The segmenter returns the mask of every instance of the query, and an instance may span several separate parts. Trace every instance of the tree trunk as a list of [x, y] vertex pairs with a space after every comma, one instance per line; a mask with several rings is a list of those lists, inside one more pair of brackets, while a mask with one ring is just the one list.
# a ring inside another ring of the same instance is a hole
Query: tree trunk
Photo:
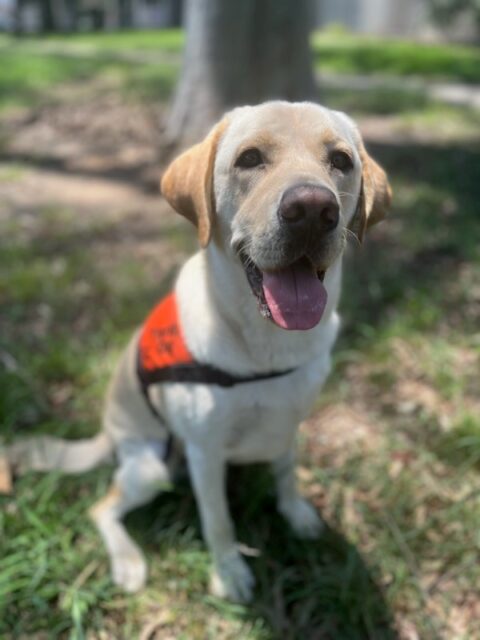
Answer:
[[177, 145], [187, 144], [200, 137], [225, 110], [234, 106], [257, 103], [272, 98], [295, 100], [312, 99], [315, 93], [309, 38], [311, 17], [309, 0], [188, 0], [186, 8], [186, 44], [182, 71], [167, 124], [167, 136], [170, 142]]
[[119, 5], [119, 9], [120, 25], [122, 29], [127, 29], [132, 27], [132, 7], [131, 0], [120, 0]]
[[120, 6], [119, 4], [120, 0], [111, 0], [105, 5], [106, 7], [104, 17], [104, 29], [108, 31], [114, 31], [120, 27]]
[[24, 16], [25, 0], [17, 0], [14, 9], [14, 32], [16, 36], [23, 35], [24, 31]]
[[71, 8], [72, 10], [71, 3], [66, 0], [51, 0], [50, 4], [54, 28], [55, 32], [68, 32], [73, 30]]
[[53, 32], [55, 29], [54, 18], [50, 0], [42, 0], [41, 5], [41, 24], [42, 24], [41, 28], [42, 32], [46, 33]]

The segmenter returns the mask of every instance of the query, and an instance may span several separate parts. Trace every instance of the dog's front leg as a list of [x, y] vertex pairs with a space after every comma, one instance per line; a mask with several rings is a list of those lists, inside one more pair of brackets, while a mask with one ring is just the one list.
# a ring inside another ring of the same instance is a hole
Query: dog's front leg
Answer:
[[238, 602], [246, 602], [251, 599], [254, 582], [254, 578], [247, 564], [238, 551], [234, 536], [233, 526], [228, 510], [225, 481], [225, 462], [220, 451], [207, 449], [197, 445], [186, 444], [186, 454], [202, 523], [203, 535], [212, 554], [214, 565], [211, 582], [211, 589], [214, 595], [227, 598]]
[[273, 463], [273, 468], [275, 479], [277, 495], [277, 503], [278, 509], [288, 522], [297, 535], [304, 538], [315, 538], [322, 532], [323, 526], [323, 522], [309, 502], [302, 497], [298, 492], [296, 481], [295, 466], [295, 453], [292, 448]]

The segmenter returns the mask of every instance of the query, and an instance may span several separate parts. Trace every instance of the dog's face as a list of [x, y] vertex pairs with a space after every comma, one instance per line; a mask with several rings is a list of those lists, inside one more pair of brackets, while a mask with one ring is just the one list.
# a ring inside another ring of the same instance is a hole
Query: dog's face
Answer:
[[309, 103], [272, 102], [257, 106], [235, 109], [216, 125], [207, 138], [174, 161], [162, 179], [162, 192], [175, 209], [197, 225], [202, 246], [206, 246], [212, 235], [226, 251], [232, 252], [232, 259], [241, 261], [251, 288], [258, 301], [261, 313], [284, 329], [308, 329], [320, 322], [327, 296], [323, 281], [326, 272], [343, 250], [348, 227], [361, 239], [366, 228], [383, 218], [390, 201], [391, 193], [384, 171], [367, 155], [357, 128], [346, 115]]

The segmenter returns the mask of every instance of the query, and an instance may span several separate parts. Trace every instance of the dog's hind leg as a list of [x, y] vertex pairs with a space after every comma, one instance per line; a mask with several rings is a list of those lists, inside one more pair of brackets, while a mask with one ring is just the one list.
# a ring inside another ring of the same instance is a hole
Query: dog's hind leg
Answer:
[[298, 536], [304, 538], [315, 538], [322, 532], [323, 526], [322, 521], [311, 504], [300, 495], [297, 488], [295, 469], [295, 452], [291, 450], [273, 462], [273, 469], [276, 487], [278, 509]]
[[105, 543], [110, 558], [113, 581], [128, 592], [137, 591], [145, 585], [147, 574], [146, 561], [140, 549], [128, 534], [121, 519], [130, 511], [152, 500], [156, 494], [170, 484], [170, 478], [167, 466], [158, 456], [156, 451], [147, 443], [137, 443], [136, 449], [124, 458], [115, 474], [114, 480], [106, 496], [96, 503], [90, 510], [90, 515], [97, 527]]

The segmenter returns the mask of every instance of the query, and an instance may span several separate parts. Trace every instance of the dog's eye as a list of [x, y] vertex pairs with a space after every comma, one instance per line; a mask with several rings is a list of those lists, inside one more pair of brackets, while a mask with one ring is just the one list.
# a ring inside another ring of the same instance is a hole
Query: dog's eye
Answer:
[[353, 168], [353, 163], [351, 157], [346, 153], [342, 151], [334, 151], [330, 156], [330, 162], [332, 167], [341, 171], [345, 173], [349, 171]]
[[235, 163], [235, 167], [247, 169], [256, 167], [264, 164], [264, 160], [260, 151], [256, 148], [249, 148], [241, 153], [237, 159]]

